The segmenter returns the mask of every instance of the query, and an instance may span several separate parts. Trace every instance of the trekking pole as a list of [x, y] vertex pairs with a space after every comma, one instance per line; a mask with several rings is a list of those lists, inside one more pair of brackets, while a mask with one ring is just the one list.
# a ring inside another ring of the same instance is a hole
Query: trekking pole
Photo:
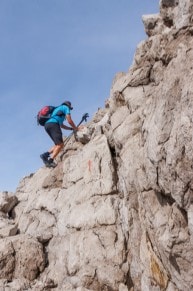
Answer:
[[[87, 122], [87, 117], [88, 119], [89, 115], [90, 114], [86, 113], [84, 114], [83, 114], [82, 118], [78, 125], [76, 126], [79, 127], [83, 122], [83, 121]], [[68, 142], [72, 136], [75, 132], [75, 130], [73, 130], [73, 131], [66, 139], [64, 145], [65, 146]]]
[[77, 127], [81, 125], [79, 124], [82, 124], [83, 121], [87, 122], [87, 117], [88, 119], [89, 115], [90, 114], [86, 113], [82, 116], [82, 118], [78, 125], [77, 126]]

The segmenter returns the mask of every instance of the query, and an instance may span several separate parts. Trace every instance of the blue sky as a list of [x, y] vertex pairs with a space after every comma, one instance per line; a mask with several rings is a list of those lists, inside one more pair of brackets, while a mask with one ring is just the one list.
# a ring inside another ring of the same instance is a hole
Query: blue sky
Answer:
[[[0, 50], [0, 118], [1, 129], [0, 140], [1, 153], [0, 176], [0, 191], [14, 191], [22, 178], [34, 172], [44, 165], [38, 156], [52, 146], [52, 142], [44, 131], [43, 127], [37, 126], [35, 117], [39, 109], [45, 105], [59, 105], [66, 100], [70, 100], [73, 105], [72, 117], [75, 123], [79, 122], [83, 113], [88, 112], [91, 118], [99, 107], [104, 107], [105, 100], [108, 98], [113, 78], [117, 72], [128, 71], [133, 59], [134, 52], [138, 43], [146, 38], [142, 21], [142, 14], [159, 13], [159, 0], [50, 0], [0, 0], [0, 37], [1, 41]], [[69, 134], [65, 130], [64, 135]]]

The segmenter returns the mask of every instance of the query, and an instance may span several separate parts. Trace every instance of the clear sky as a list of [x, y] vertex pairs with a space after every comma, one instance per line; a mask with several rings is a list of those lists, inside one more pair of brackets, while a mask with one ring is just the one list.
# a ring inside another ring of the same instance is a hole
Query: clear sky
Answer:
[[[0, 0], [0, 127], [0, 146], [1, 152], [0, 175], [0, 191], [14, 191], [22, 178], [34, 172], [43, 166], [39, 156], [43, 152], [53, 146], [52, 142], [44, 131], [43, 127], [37, 126], [35, 117], [39, 109], [45, 105], [59, 105], [66, 100], [70, 100], [73, 105], [72, 118], [77, 124], [80, 120], [83, 113], [88, 112], [91, 118], [99, 107], [104, 107], [105, 100], [108, 98], [113, 78], [117, 72], [129, 70], [137, 44], [146, 38], [142, 21], [142, 14], [159, 13], [159, 0]], [[69, 134], [65, 130], [64, 135]]]

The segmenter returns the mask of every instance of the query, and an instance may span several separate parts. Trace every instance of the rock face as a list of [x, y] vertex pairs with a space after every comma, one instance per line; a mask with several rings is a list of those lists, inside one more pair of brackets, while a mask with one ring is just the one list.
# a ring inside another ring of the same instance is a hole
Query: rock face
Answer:
[[138, 45], [133, 64], [127, 73], [119, 73], [115, 78], [105, 108], [99, 110], [85, 128], [67, 143], [55, 169], [42, 168], [36, 173], [24, 178], [20, 183], [14, 196], [5, 192], [1, 193], [0, 208], [0, 290], [75, 290], [79, 291], [94, 290], [144, 291], [153, 290], [180, 291], [193, 290], [193, 117], [193, 108], [193, 0], [161, 0], [160, 5], [160, 14], [144, 16], [143, 20], [148, 39]]

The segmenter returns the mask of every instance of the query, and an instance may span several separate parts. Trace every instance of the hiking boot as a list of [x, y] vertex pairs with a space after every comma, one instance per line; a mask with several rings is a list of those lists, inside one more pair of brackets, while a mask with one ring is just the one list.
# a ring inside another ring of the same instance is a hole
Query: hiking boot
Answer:
[[48, 159], [46, 166], [49, 167], [55, 168], [57, 165], [53, 160], [51, 157], [50, 159]]
[[49, 154], [48, 153], [44, 153], [40, 155], [40, 157], [43, 161], [46, 166], [48, 165], [48, 160]]

